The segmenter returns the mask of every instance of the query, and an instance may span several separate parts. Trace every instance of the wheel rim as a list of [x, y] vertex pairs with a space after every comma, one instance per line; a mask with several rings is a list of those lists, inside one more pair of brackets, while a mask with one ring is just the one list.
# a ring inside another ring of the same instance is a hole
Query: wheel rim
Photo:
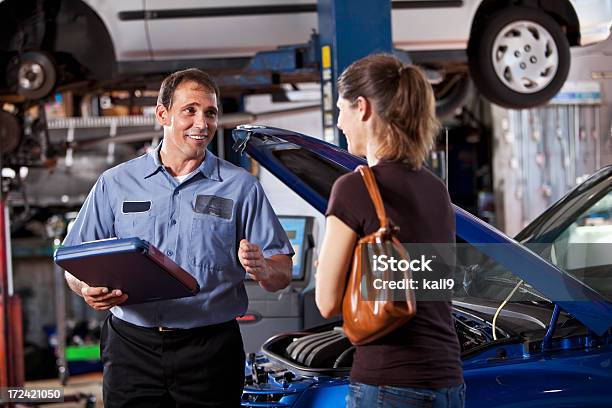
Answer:
[[24, 62], [20, 67], [18, 73], [18, 78], [19, 84], [22, 89], [31, 90], [36, 90], [40, 88], [43, 84], [45, 80], [45, 75], [43, 67], [39, 64], [34, 62]]
[[513, 91], [528, 94], [543, 90], [553, 80], [558, 69], [559, 59], [559, 52], [554, 39], [548, 30], [539, 24], [531, 21], [516, 21], [504, 27], [495, 38], [492, 53], [492, 63], [497, 76], [502, 83]]

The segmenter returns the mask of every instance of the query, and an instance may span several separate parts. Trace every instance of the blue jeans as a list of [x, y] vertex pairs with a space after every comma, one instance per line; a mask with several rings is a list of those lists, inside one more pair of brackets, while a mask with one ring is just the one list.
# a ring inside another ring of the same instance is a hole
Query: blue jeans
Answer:
[[463, 408], [465, 404], [465, 384], [447, 388], [428, 389], [388, 386], [378, 386], [359, 383], [351, 382], [349, 386], [349, 393], [346, 400], [346, 408], [383, 408], [418, 407], [445, 408]]

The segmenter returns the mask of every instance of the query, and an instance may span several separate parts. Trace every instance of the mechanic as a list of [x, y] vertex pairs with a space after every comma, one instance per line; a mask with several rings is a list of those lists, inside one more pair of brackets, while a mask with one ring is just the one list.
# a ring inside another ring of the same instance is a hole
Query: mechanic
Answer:
[[235, 318], [245, 313], [248, 301], [244, 285], [245, 272], [268, 292], [285, 288], [290, 282], [292, 248], [258, 181], [245, 170], [218, 158], [206, 149], [213, 138], [218, 124], [219, 91], [213, 79], [206, 73], [197, 69], [188, 69], [170, 74], [161, 85], [155, 115], [164, 132], [163, 142], [149, 153], [105, 171], [91, 190], [63, 244], [75, 245], [83, 242], [113, 237], [123, 238], [136, 236], [150, 242], [196, 278], [202, 290], [194, 297], [120, 306], [130, 295], [115, 288], [91, 287], [66, 272], [67, 284], [94, 309], [111, 311], [101, 330], [101, 359], [104, 365], [103, 396], [105, 407], [157, 407], [180, 406], [239, 407], [244, 379], [244, 353], [241, 335]]

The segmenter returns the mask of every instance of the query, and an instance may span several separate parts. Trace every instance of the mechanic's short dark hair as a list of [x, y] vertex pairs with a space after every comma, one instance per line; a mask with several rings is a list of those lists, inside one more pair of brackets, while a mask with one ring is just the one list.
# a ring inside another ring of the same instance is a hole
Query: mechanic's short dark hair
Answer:
[[188, 68], [188, 69], [177, 71], [171, 74], [164, 79], [161, 85], [157, 101], [157, 103], [162, 105], [168, 110], [172, 105], [172, 100], [175, 90], [181, 83], [190, 81], [196, 83], [208, 91], [214, 92], [217, 98], [217, 104], [220, 100], [220, 94], [219, 89], [213, 78], [205, 72], [197, 68]]

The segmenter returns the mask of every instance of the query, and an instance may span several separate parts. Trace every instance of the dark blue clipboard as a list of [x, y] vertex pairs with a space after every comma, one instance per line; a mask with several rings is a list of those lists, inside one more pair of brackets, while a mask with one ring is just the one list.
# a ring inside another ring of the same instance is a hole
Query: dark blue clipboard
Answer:
[[172, 299], [193, 296], [199, 292], [200, 288], [198, 283], [194, 277], [148, 242], [137, 238], [128, 238], [93, 241], [73, 246], [60, 247], [55, 251], [54, 260], [58, 265], [80, 280], [94, 287], [106, 287], [110, 289], [119, 289], [128, 294], [128, 300], [121, 305], [135, 304], [159, 300]]

